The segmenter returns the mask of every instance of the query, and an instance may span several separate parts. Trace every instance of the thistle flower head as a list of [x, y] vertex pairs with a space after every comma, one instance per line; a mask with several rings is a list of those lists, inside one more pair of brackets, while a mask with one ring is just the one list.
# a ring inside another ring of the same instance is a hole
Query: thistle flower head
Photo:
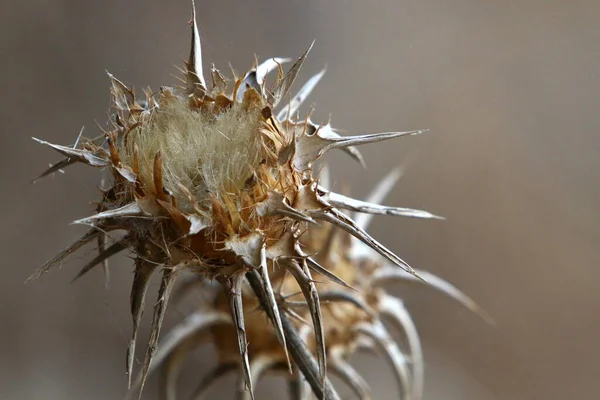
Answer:
[[[130, 250], [136, 257], [130, 304], [133, 321], [133, 332], [128, 351], [127, 372], [131, 380], [137, 336], [150, 279], [154, 273], [162, 273], [146, 357], [136, 385], [142, 391], [148, 373], [163, 360], [173, 360], [165, 365], [177, 367], [189, 344], [210, 331], [219, 353], [221, 371], [232, 365], [242, 365], [242, 388], [249, 397], [262, 370], [283, 366], [296, 376], [304, 375], [315, 392], [334, 399], [326, 373], [326, 362], [365, 398], [369, 390], [347, 362], [348, 355], [361, 346], [380, 347], [391, 360], [406, 398], [421, 396], [422, 366], [418, 336], [399, 301], [378, 288], [377, 282], [398, 277], [420, 281], [422, 276], [365, 231], [369, 218], [348, 216], [345, 212], [437, 218], [424, 211], [382, 206], [353, 199], [330, 191], [315, 170], [315, 162], [331, 149], [340, 148], [362, 163], [362, 158], [355, 146], [421, 133], [417, 131], [341, 136], [328, 124], [315, 125], [309, 118], [295, 115], [325, 71], [313, 76], [292, 98], [288, 96], [310, 48], [284, 73], [284, 58], [271, 58], [229, 82], [213, 65], [208, 84], [202, 67], [201, 48], [194, 10], [191, 26], [192, 42], [189, 59], [183, 71], [185, 87], [162, 87], [157, 94], [148, 89], [141, 95], [109, 73], [114, 114], [109, 131], [99, 139], [82, 139], [76, 148], [43, 142], [67, 157], [41, 175], [46, 175], [76, 162], [110, 170], [111, 186], [103, 191], [95, 214], [75, 222], [92, 226], [87, 234], [46, 263], [34, 276], [47, 272], [85, 244], [96, 240], [101, 251], [78, 273], [77, 278], [121, 251]], [[174, 282], [184, 270], [203, 282], [216, 280], [222, 289], [209, 309], [203, 309], [189, 316], [183, 324], [173, 330], [157, 352], [160, 331]], [[412, 357], [412, 372], [406, 358], [390, 338], [378, 317], [388, 312], [406, 328]], [[123, 238], [106, 247], [106, 235], [114, 231], [125, 231]], [[271, 72], [277, 73], [274, 84], [268, 87], [265, 78]], [[374, 197], [392, 187], [388, 178]], [[318, 380], [312, 354], [317, 356]]]

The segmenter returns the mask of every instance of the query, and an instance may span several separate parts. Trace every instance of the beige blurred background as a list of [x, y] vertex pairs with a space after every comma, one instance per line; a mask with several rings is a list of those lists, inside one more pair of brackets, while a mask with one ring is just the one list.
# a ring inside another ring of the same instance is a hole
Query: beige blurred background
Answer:
[[[462, 288], [494, 316], [498, 324], [492, 328], [438, 294], [419, 288], [402, 291], [423, 335], [427, 370], [426, 399], [600, 399], [600, 318], [599, 183], [600, 117], [600, 4], [596, 1], [477, 1], [473, 0], [303, 1], [197, 1], [205, 60], [228, 72], [228, 61], [241, 72], [257, 57], [298, 56], [313, 39], [318, 39], [301, 75], [306, 79], [326, 64], [329, 71], [312, 98], [317, 107], [314, 120], [326, 120], [331, 112], [333, 125], [352, 133], [431, 128], [430, 134], [362, 148], [369, 167], [365, 172], [342, 154], [332, 154], [336, 183], [351, 182], [352, 195], [363, 196], [388, 169], [407, 163], [407, 173], [387, 203], [422, 208], [447, 217], [446, 222], [377, 218], [372, 228], [373, 234], [417, 267], [431, 270]], [[125, 392], [125, 350], [131, 327], [127, 306], [132, 262], [124, 257], [113, 264], [111, 288], [105, 290], [99, 269], [75, 284], [68, 285], [84, 257], [76, 256], [63, 269], [25, 286], [22, 281], [36, 268], [83, 232], [69, 221], [91, 214], [98, 172], [78, 165], [32, 186], [29, 181], [60, 156], [30, 140], [31, 135], [65, 145], [73, 142], [82, 125], [92, 137], [106, 120], [109, 96], [105, 69], [138, 88], [174, 84], [175, 65], [188, 53], [189, 1], [4, 1], [0, 11], [2, 93], [0, 107], [2, 205], [0, 307], [0, 399], [120, 399]], [[373, 357], [359, 357], [356, 364], [372, 384], [377, 399], [396, 399], [394, 382], [385, 362]], [[197, 353], [185, 374], [184, 385], [193, 383], [215, 358], [209, 348]], [[258, 398], [281, 399], [282, 382], [275, 379], [259, 387]], [[212, 394], [229, 397], [232, 380], [228, 378]], [[171, 308], [167, 323], [177, 322], [186, 309]], [[154, 379], [144, 397], [154, 400]]]

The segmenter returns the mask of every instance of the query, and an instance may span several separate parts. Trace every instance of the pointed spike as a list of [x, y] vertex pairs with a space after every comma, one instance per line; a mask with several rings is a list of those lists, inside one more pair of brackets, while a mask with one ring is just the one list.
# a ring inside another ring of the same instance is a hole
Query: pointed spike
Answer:
[[[375, 186], [365, 201], [369, 203], [373, 203], [377, 204], [382, 202], [391, 191], [402, 176], [405, 171], [401, 168], [394, 168]], [[361, 213], [357, 215], [356, 214], [354, 219], [357, 226], [366, 231], [373, 217], [373, 214]]]
[[295, 260], [291, 259], [286, 264], [287, 269], [294, 277], [303, 293], [308, 305], [313, 323], [316, 343], [317, 358], [319, 363], [319, 368], [321, 380], [325, 379], [326, 373], [326, 350], [325, 343], [323, 322], [320, 305], [319, 295], [310, 275], [308, 267], [301, 268]]
[[238, 365], [231, 363], [233, 364], [221, 364], [217, 366], [210, 370], [204, 376], [190, 398], [192, 400], [202, 400], [205, 394], [216, 381], [228, 373], [236, 369]]
[[157, 266], [156, 264], [146, 261], [138, 256], [136, 259], [136, 264], [130, 297], [130, 308], [133, 320], [132, 335], [127, 352], [127, 361], [126, 370], [128, 378], [128, 388], [131, 388], [132, 378], [133, 363], [135, 356], [135, 351], [138, 331], [144, 310], [146, 293], [150, 283], [150, 279]]
[[291, 58], [274, 57], [264, 61], [264, 62], [257, 66], [256, 71], [256, 80], [259, 85], [263, 84], [266, 77], [270, 72], [277, 68], [282, 64], [291, 61]]
[[172, 267], [163, 267], [163, 276], [161, 281], [161, 285], [159, 289], [157, 302], [154, 308], [154, 312], [149, 341], [141, 377], [139, 395], [138, 399], [141, 400], [144, 387], [150, 368], [153, 359], [157, 349], [158, 341], [166, 310], [171, 291], [173, 287], [176, 278], [181, 269], [177, 266]]
[[320, 72], [310, 78], [298, 92], [289, 103], [286, 107], [281, 110], [277, 115], [277, 118], [280, 122], [287, 118], [288, 120], [291, 115], [295, 114], [306, 99], [317, 85], [326, 72], [326, 68], [323, 68]]
[[268, 273], [267, 257], [266, 252], [266, 241], [261, 247], [260, 258], [261, 262], [258, 271], [261, 280], [264, 287], [268, 304], [268, 308], [267, 312], [272, 314], [272, 317], [274, 321], [274, 326], [278, 339], [282, 345], [284, 350], [290, 373], [292, 373], [292, 366], [287, 349], [285, 338], [281, 321], [279, 306], [278, 306]]
[[424, 384], [424, 361], [421, 342], [417, 329], [408, 311], [405, 307], [402, 301], [392, 296], [383, 293], [379, 298], [378, 305], [378, 309], [381, 314], [391, 319], [397, 326], [405, 334], [410, 351], [410, 358], [412, 362], [413, 380], [413, 392], [414, 400], [421, 400], [423, 396]]
[[312, 212], [314, 218], [323, 220], [331, 223], [349, 233], [378, 253], [393, 263], [401, 267], [402, 269], [420, 279], [424, 279], [419, 275], [418, 275], [412, 267], [399, 257], [374, 239], [367, 233], [356, 225], [353, 220], [333, 208], [325, 211], [320, 210]]
[[363, 311], [370, 316], [374, 316], [375, 314], [371, 307], [362, 299], [353, 293], [349, 293], [339, 290], [328, 290], [328, 291], [320, 293], [320, 301], [343, 302], [350, 303]]
[[400, 398], [409, 400], [412, 399], [412, 391], [410, 375], [406, 359], [386, 329], [380, 321], [375, 321], [372, 323], [363, 323], [356, 328], [356, 330], [371, 339], [376, 346], [386, 357], [394, 369], [396, 379], [400, 389], [401, 394]]
[[267, 74], [276, 68], [281, 68], [281, 64], [292, 60], [288, 58], [278, 58], [276, 57], [268, 59], [245, 74], [244, 78], [239, 84], [235, 90], [237, 101], [242, 102], [247, 88], [249, 87], [254, 89], [264, 97], [265, 96], [264, 83]]
[[[225, 313], [201, 310], [195, 312], [187, 317], [168, 332], [155, 354], [147, 373], [150, 374], [167, 359], [179, 351], [182, 346], [187, 348], [187, 343], [196, 338], [207, 330], [217, 325], [231, 324], [231, 318]], [[132, 388], [136, 389], [142, 384], [142, 375], [138, 375]]]
[[271, 102], [273, 107], [276, 107], [282, 99], [286, 96], [294, 82], [308, 54], [314, 45], [314, 40], [309, 47], [305, 52], [296, 62], [291, 68], [288, 72], [278, 83], [274, 91], [272, 102]]
[[77, 149], [65, 146], [58, 145], [42, 140], [33, 137], [32, 139], [36, 141], [41, 144], [46, 145], [54, 149], [60, 153], [70, 158], [75, 161], [81, 162], [92, 166], [103, 167], [109, 165], [110, 162], [109, 159], [101, 157], [87, 150]]
[[213, 94], [220, 94], [226, 89], [227, 83], [225, 78], [215, 66], [216, 65], [212, 64], [211, 69], [211, 73], [213, 82], [213, 86], [212, 88]]
[[360, 400], [372, 400], [372, 393], [370, 387], [364, 379], [343, 357], [343, 350], [337, 347], [335, 347], [330, 350], [330, 361], [329, 366], [331, 371], [335, 374], [345, 383], [349, 386]]
[[316, 223], [313, 219], [306, 215], [296, 210], [290, 206], [285, 205], [284, 208], [278, 210], [273, 214], [277, 214], [291, 218], [295, 220], [307, 222], [312, 224], [316, 224]]
[[366, 163], [362, 155], [359, 150], [355, 147], [353, 146], [349, 146], [351, 147], [342, 147], [342, 151], [343, 151], [349, 155], [356, 161], [358, 162], [363, 169], [366, 169], [367, 167]]
[[[260, 355], [254, 358], [250, 364], [250, 368], [252, 380], [252, 386], [254, 387], [258, 386], [258, 384], [262, 376], [271, 368], [277, 364], [277, 361], [268, 355]], [[238, 386], [238, 393], [237, 400], [252, 400], [252, 393], [245, 390], [245, 384], [244, 379], [240, 379]]]
[[421, 270], [416, 271], [424, 280], [419, 280], [412, 275], [391, 266], [387, 266], [377, 271], [373, 277], [372, 284], [376, 286], [381, 285], [388, 281], [401, 280], [422, 283], [437, 290], [456, 301], [491, 325], [495, 325], [495, 320], [471, 298], [465, 294], [455, 286], [443, 279], [429, 272]]
[[356, 212], [381, 215], [402, 216], [408, 217], [430, 219], [438, 219], [443, 220], [444, 218], [430, 213], [426, 211], [408, 208], [383, 206], [383, 205], [365, 202], [358, 200], [333, 192], [327, 192], [323, 197], [324, 200], [333, 206], [342, 209], [350, 210]]
[[113, 102], [117, 109], [124, 111], [128, 111], [135, 102], [134, 96], [132, 90], [126, 86], [123, 82], [118, 79], [113, 75], [107, 71], [106, 72], [111, 82], [112, 89], [111, 92], [113, 96]]
[[[342, 136], [335, 132], [329, 124], [323, 125], [317, 127], [308, 120], [306, 124], [313, 128], [317, 128], [316, 132], [311, 135], [304, 134], [297, 137], [297, 150], [294, 159], [295, 166], [300, 170], [304, 170], [309, 167], [315, 161], [328, 151], [335, 148], [348, 149], [360, 145], [378, 142], [404, 136], [410, 136], [420, 134], [428, 130], [419, 130], [403, 132], [387, 132], [353, 136]], [[364, 161], [358, 152], [345, 150], [364, 165]]]
[[[302, 324], [308, 326], [311, 324], [307, 320], [290, 308], [289, 307], [284, 311], [288, 314], [293, 318]], [[289, 306], [298, 306], [300, 302], [294, 302], [297, 304], [293, 304]], [[306, 303], [302, 304], [303, 307], [307, 307], [309, 305], [305, 302]], [[290, 302], [286, 303], [289, 305]]]
[[200, 97], [204, 96], [206, 89], [206, 83], [203, 75], [202, 58], [200, 35], [197, 26], [195, 2], [192, 0], [192, 18], [191, 22], [192, 34], [192, 38], [190, 54], [188, 63], [187, 82], [187, 88], [188, 94], [192, 94]]
[[230, 304], [231, 317], [235, 326], [242, 365], [242, 369], [245, 382], [245, 387], [249, 392], [252, 399], [254, 398], [251, 373], [248, 355], [248, 346], [245, 327], [243, 310], [242, 289], [242, 285], [244, 281], [244, 275], [240, 273], [225, 281], [228, 292]]
[[100, 229], [93, 228], [89, 231], [82, 237], [63, 250], [51, 259], [46, 262], [45, 264], [29, 277], [27, 279], [24, 283], [27, 283], [38, 278], [42, 275], [46, 273], [52, 268], [56, 266], [63, 261], [80, 248], [98, 237], [102, 233]]
[[[337, 137], [332, 137], [328, 138], [332, 141], [330, 148], [339, 148], [374, 143], [399, 137], [406, 136], [413, 136], [427, 132], [429, 130], [413, 130], [415, 131], [395, 132], [385, 132], [372, 134], [344, 137], [337, 135]], [[319, 136], [325, 138], [325, 132]], [[328, 137], [331, 133], [327, 132]]]
[[[105, 252], [107, 244], [107, 239], [108, 235], [103, 232], [98, 238], [97, 241], [98, 250], [98, 254], [101, 254]], [[103, 270], [105, 279], [105, 289], [108, 289], [110, 279], [109, 260], [107, 257], [102, 263]]]
[[104, 251], [99, 254], [95, 257], [82, 268], [79, 272], [70, 282], [73, 283], [84, 275], [97, 265], [102, 263], [107, 260], [114, 255], [126, 249], [130, 246], [130, 238], [131, 237], [127, 236], [114, 243], [110, 246]]
[[339, 277], [333, 273], [322, 266], [313, 259], [309, 257], [306, 260], [309, 268], [314, 271], [324, 276], [330, 280], [342, 286], [355, 291], [357, 290], [354, 288]]
[[124, 206], [114, 209], [106, 211], [81, 219], [77, 220], [72, 223], [77, 224], [91, 224], [99, 220], [110, 218], [118, 218], [129, 217], [142, 216], [143, 212], [135, 201]]
[[40, 180], [41, 179], [77, 162], [79, 161], [75, 158], [68, 157], [52, 165], [38, 176], [30, 182], [33, 184]]

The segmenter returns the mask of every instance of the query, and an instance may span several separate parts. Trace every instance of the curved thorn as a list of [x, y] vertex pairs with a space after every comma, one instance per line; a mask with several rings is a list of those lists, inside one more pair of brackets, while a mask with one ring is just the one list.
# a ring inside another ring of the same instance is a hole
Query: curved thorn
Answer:
[[[159, 347], [155, 354], [147, 374], [150, 374], [168, 358], [175, 357], [172, 361], [166, 362], [172, 367], [176, 367], [184, 361], [178, 353], [186, 354], [186, 350], [190, 341], [196, 338], [206, 330], [216, 325], [231, 323], [231, 318], [227, 314], [219, 312], [213, 312], [205, 310], [201, 310], [195, 312], [187, 317], [173, 328], [169, 332], [161, 342]], [[173, 380], [177, 378], [177, 371], [170, 371], [166, 376], [168, 384], [173, 384]], [[139, 374], [132, 388], [135, 389], [141, 384], [142, 376]], [[165, 393], [172, 393], [173, 389], [165, 389]], [[169, 394], [167, 398], [171, 398]]]
[[301, 268], [295, 260], [291, 259], [286, 264], [287, 269], [293, 275], [301, 290], [307, 302], [313, 323], [316, 343], [317, 358], [319, 363], [321, 382], [322, 383], [326, 375], [326, 352], [323, 322], [321, 311], [319, 296], [315, 285], [311, 278], [308, 267]]
[[242, 82], [237, 89], [236, 94], [236, 98], [239, 102], [243, 101], [246, 90], [249, 87], [264, 95], [264, 88], [263, 86], [266, 75], [282, 63], [290, 61], [288, 58], [270, 58], [247, 73], [246, 74]]
[[367, 167], [366, 163], [362, 155], [359, 150], [355, 147], [351, 146], [352, 147], [343, 147], [342, 150], [343, 151], [349, 155], [356, 161], [358, 162], [363, 169], [366, 169]]
[[406, 359], [394, 341], [380, 321], [375, 321], [372, 323], [362, 323], [355, 329], [361, 333], [372, 339], [377, 348], [384, 354], [394, 369], [395, 374], [401, 393], [402, 400], [412, 400], [412, 391], [410, 375]]
[[320, 301], [342, 302], [346, 302], [351, 304], [355, 306], [363, 311], [370, 316], [374, 316], [375, 314], [371, 307], [364, 301], [360, 298], [351, 293], [347, 293], [340, 290], [328, 290], [328, 291], [320, 293]]
[[390, 295], [384, 294], [379, 298], [378, 309], [382, 315], [390, 318], [405, 334], [410, 351], [410, 357], [412, 361], [413, 381], [413, 394], [415, 400], [421, 400], [423, 396], [424, 384], [424, 362], [421, 342], [415, 325], [408, 311], [405, 307], [402, 301]]
[[282, 98], [286, 96], [294, 82], [308, 54], [314, 45], [314, 40], [309, 47], [305, 52], [296, 62], [282, 79], [278, 83], [274, 91], [273, 98], [271, 102], [274, 108], [278, 105]]
[[353, 220], [337, 210], [333, 208], [329, 210], [322, 210], [312, 211], [311, 213], [315, 219], [320, 219], [331, 223], [347, 232], [396, 265], [400, 266], [402, 269], [420, 279], [423, 279], [411, 266], [391, 251], [378, 242], [367, 233], [356, 225]]
[[202, 400], [208, 389], [209, 390], [213, 383], [231, 371], [235, 370], [237, 367], [237, 365], [232, 363], [230, 364], [225, 364], [219, 365], [211, 370], [206, 374], [204, 376], [197, 387], [194, 391], [190, 399], [193, 400]]
[[[300, 315], [293, 310], [288, 307], [285, 311], [288, 314], [293, 318], [300, 322], [300, 323], [304, 324], [308, 326], [310, 325], [310, 323]], [[306, 307], [308, 303], [304, 303], [303, 306]], [[289, 305], [289, 302], [287, 302], [286, 305]]]
[[132, 336], [127, 351], [127, 360], [126, 370], [128, 378], [128, 388], [131, 388], [133, 365], [138, 331], [144, 310], [145, 302], [145, 298], [152, 274], [155, 270], [157, 265], [153, 263], [145, 261], [141, 258], [137, 257], [130, 297], [130, 308], [133, 321]]
[[289, 58], [278, 57], [274, 57], [264, 61], [264, 62], [257, 66], [255, 71], [256, 75], [256, 80], [259, 85], [262, 85], [267, 75], [272, 71], [277, 68], [282, 64], [292, 60]]
[[284, 108], [278, 113], [276, 118], [281, 121], [288, 118], [296, 112], [317, 85], [326, 72], [326, 68], [323, 68], [320, 72], [310, 78], [296, 94], [286, 107]]
[[372, 395], [371, 390], [369, 386], [362, 376], [352, 367], [350, 363], [345, 360], [342, 355], [343, 351], [339, 348], [335, 347], [329, 351], [330, 361], [329, 365], [332, 372], [338, 376], [342, 381], [350, 387], [360, 400], [372, 400]]
[[456, 301], [491, 325], [495, 325], [495, 320], [471, 298], [465, 294], [452, 284], [441, 278], [431, 273], [421, 270], [417, 270], [418, 274], [423, 280], [416, 279], [414, 276], [390, 266], [388, 266], [378, 270], [372, 279], [372, 284], [377, 286], [383, 284], [388, 281], [413, 281], [425, 284], [437, 290]]
[[152, 361], [158, 348], [158, 341], [166, 310], [171, 291], [177, 276], [180, 271], [180, 266], [176, 266], [172, 267], [163, 267], [163, 276], [161, 281], [161, 285], [159, 289], [157, 302], [155, 305], [149, 341], [143, 368], [142, 371], [139, 395], [138, 399], [141, 400], [142, 393], [145, 385]]
[[248, 355], [248, 346], [245, 328], [243, 309], [242, 290], [242, 285], [244, 281], [244, 274], [240, 273], [224, 281], [227, 288], [230, 305], [231, 315], [236, 331], [236, 332], [242, 365], [242, 369], [246, 388], [249, 392], [252, 399], [254, 399], [251, 373]]
[[84, 275], [97, 265], [102, 263], [107, 260], [114, 255], [126, 249], [130, 246], [130, 238], [131, 237], [127, 236], [114, 243], [105, 250], [101, 252], [83, 267], [75, 277], [70, 281], [73, 283]]
[[27, 279], [25, 283], [38, 278], [63, 261], [80, 248], [91, 241], [97, 238], [103, 232], [95, 227], [90, 230], [82, 237], [60, 252], [51, 259], [46, 262], [45, 264], [29, 277]]
[[339, 277], [333, 273], [322, 266], [313, 259], [309, 257], [306, 259], [308, 267], [312, 270], [319, 274], [324, 276], [334, 282], [342, 286], [355, 291], [357, 290], [354, 288]]

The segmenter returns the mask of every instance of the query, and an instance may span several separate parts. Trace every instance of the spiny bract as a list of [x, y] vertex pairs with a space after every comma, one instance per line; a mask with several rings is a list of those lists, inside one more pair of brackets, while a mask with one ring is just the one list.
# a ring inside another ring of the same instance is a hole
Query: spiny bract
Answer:
[[[444, 281], [414, 269], [364, 231], [369, 221], [364, 214], [351, 219], [343, 210], [361, 213], [437, 218], [424, 211], [376, 205], [395, 182], [392, 176], [385, 180], [367, 203], [328, 191], [328, 184], [314, 172], [315, 162], [330, 149], [341, 148], [362, 163], [362, 159], [355, 146], [423, 132], [415, 130], [340, 137], [328, 124], [317, 125], [295, 114], [325, 72], [315, 75], [282, 107], [310, 48], [283, 74], [282, 64], [288, 59], [271, 58], [233, 81], [233, 87], [213, 65], [210, 72], [213, 85], [207, 85], [203, 73], [200, 40], [193, 9], [191, 25], [192, 43], [183, 88], [162, 87], [158, 95], [146, 89], [143, 98], [109, 73], [115, 115], [111, 130], [98, 140], [82, 139], [74, 148], [41, 141], [67, 157], [43, 173], [42, 177], [77, 162], [110, 170], [112, 177], [110, 188], [103, 190], [95, 215], [75, 221], [92, 227], [87, 234], [47, 262], [32, 278], [43, 274], [89, 242], [97, 241], [100, 253], [82, 268], [76, 279], [125, 249], [136, 254], [130, 305], [134, 329], [127, 353], [127, 373], [131, 387], [136, 341], [150, 278], [156, 270], [162, 274], [145, 361], [135, 385], [141, 395], [148, 373], [167, 358], [164, 390], [167, 398], [173, 398], [176, 373], [190, 346], [209, 329], [220, 356], [220, 364], [199, 387], [198, 396], [216, 376], [241, 364], [240, 397], [253, 396], [253, 388], [263, 371], [275, 368], [289, 369], [290, 379], [298, 384], [294, 396], [307, 397], [306, 381], [317, 396], [330, 399], [339, 398], [326, 376], [326, 366], [344, 379], [361, 398], [370, 398], [368, 386], [346, 360], [358, 347], [379, 348], [391, 361], [400, 383], [402, 398], [420, 399], [423, 385], [423, 363], [418, 335], [401, 301], [384, 293], [379, 284], [393, 278], [426, 281], [479, 312], [473, 302]], [[191, 273], [200, 283], [217, 282], [222, 289], [209, 307], [200, 309], [173, 330], [159, 348], [159, 333], [175, 280], [182, 272]], [[387, 314], [407, 332], [410, 358], [403, 355], [379, 318]], [[107, 235], [114, 231], [126, 231], [121, 239], [107, 247]], [[267, 88], [265, 76], [275, 70], [279, 73], [273, 86]], [[262, 308], [264, 318], [251, 313]]]

